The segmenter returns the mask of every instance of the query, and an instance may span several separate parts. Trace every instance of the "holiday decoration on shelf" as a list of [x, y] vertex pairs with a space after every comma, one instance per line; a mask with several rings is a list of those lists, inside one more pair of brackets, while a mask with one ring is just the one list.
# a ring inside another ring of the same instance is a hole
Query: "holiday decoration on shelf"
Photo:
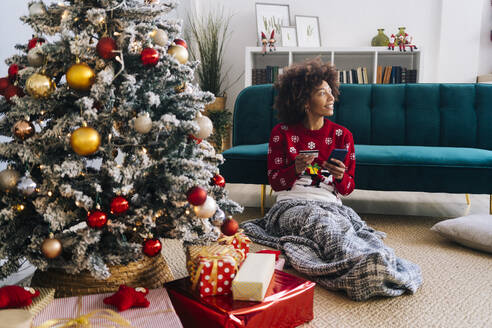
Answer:
[[134, 125], [136, 131], [142, 134], [146, 134], [150, 132], [152, 127], [152, 121], [148, 113], [147, 113], [139, 115], [135, 120]]
[[95, 74], [93, 70], [85, 63], [76, 63], [69, 68], [66, 74], [66, 79], [69, 86], [74, 89], [80, 91], [88, 91], [91, 87], [95, 81]]
[[[214, 125], [199, 113], [214, 97], [193, 83], [199, 61], [188, 63], [188, 52], [180, 20], [174, 11], [178, 3], [173, 0], [157, 0], [148, 5], [141, 1], [52, 1], [32, 0], [26, 2], [25, 15], [20, 18], [31, 30], [32, 38], [19, 40], [15, 55], [0, 59], [7, 63], [8, 72], [0, 76], [0, 134], [13, 138], [0, 145], [0, 157], [7, 166], [0, 174], [0, 209], [0, 240], [5, 241], [0, 248], [0, 281], [16, 272], [23, 261], [28, 261], [38, 268], [34, 278], [60, 271], [73, 281], [88, 272], [97, 280], [105, 280], [115, 273], [114, 267], [132, 266], [144, 262], [163, 271], [164, 261], [158, 256], [162, 241], [170, 238], [193, 244], [216, 242], [221, 231], [208, 220], [217, 212], [219, 206], [223, 213], [236, 214], [243, 208], [227, 197], [226, 189], [209, 183], [224, 160], [204, 138], [210, 135]], [[145, 287], [157, 288], [155, 276], [144, 274]]]
[[158, 51], [152, 48], [146, 48], [142, 50], [140, 58], [143, 65], [143, 66], [148, 67], [156, 66], [159, 61], [159, 55]]
[[226, 183], [225, 179], [222, 175], [218, 174], [215, 174], [211, 181], [211, 184], [214, 185], [221, 187], [225, 187]]
[[97, 211], [89, 212], [87, 218], [87, 223], [89, 227], [94, 228], [101, 228], [106, 225], [107, 221], [108, 221], [106, 213], [96, 210]]
[[49, 259], [53, 259], [57, 257], [61, 254], [62, 250], [62, 245], [60, 241], [58, 239], [54, 238], [53, 234], [50, 234], [50, 237], [44, 240], [41, 246], [42, 253], [43, 253], [45, 257]]
[[30, 137], [34, 135], [35, 131], [35, 127], [32, 123], [25, 120], [21, 120], [17, 122], [16, 122], [13, 127], [13, 133], [15, 137], [21, 140], [25, 140]]
[[143, 250], [144, 254], [150, 257], [156, 256], [156, 255], [160, 254], [160, 253], [162, 249], [162, 245], [159, 239], [153, 238], [152, 238], [145, 241], [143, 246]]
[[239, 226], [236, 220], [234, 220], [230, 215], [223, 223], [221, 227], [221, 231], [224, 235], [228, 236], [232, 236], [238, 232]]
[[157, 28], [150, 33], [150, 35], [153, 41], [156, 45], [162, 46], [166, 46], [168, 41], [168, 37], [167, 33], [164, 30]]
[[268, 42], [269, 47], [269, 51], [272, 52], [272, 51], [276, 51], [275, 42], [276, 44], [275, 35], [275, 30], [272, 30], [270, 38]]
[[135, 288], [124, 285], [120, 285], [118, 291], [114, 294], [112, 296], [108, 297], [103, 300], [104, 304], [112, 305], [116, 307], [120, 313], [133, 307], [149, 307], [150, 303], [145, 297], [149, 292], [148, 288], [140, 287]]
[[125, 213], [129, 208], [129, 203], [127, 199], [125, 197], [121, 196], [117, 196], [112, 199], [110, 206], [110, 210], [112, 214], [116, 214], [116, 215]]
[[192, 188], [187, 192], [187, 199], [190, 204], [197, 206], [204, 204], [207, 198], [207, 191], [200, 187], [196, 186]]
[[117, 44], [116, 44], [115, 40], [109, 37], [102, 37], [98, 42], [96, 46], [96, 50], [99, 56], [104, 59], [111, 59], [115, 57], [116, 57]]
[[73, 150], [78, 154], [84, 156], [90, 155], [96, 152], [100, 146], [101, 138], [98, 132], [94, 129], [90, 127], [80, 127], [74, 131], [71, 135], [70, 139], [70, 143]]
[[45, 98], [52, 94], [56, 88], [55, 83], [47, 76], [43, 74], [35, 73], [28, 78], [26, 82], [26, 89], [27, 93], [33, 97], [38, 98]]
[[189, 54], [187, 50], [184, 46], [178, 45], [171, 45], [168, 50], [167, 53], [172, 56], [181, 64], [185, 64], [188, 60]]
[[32, 299], [38, 297], [40, 293], [39, 291], [29, 287], [23, 287], [10, 285], [6, 286], [0, 287], [0, 309], [13, 308], [17, 308], [32, 305]]

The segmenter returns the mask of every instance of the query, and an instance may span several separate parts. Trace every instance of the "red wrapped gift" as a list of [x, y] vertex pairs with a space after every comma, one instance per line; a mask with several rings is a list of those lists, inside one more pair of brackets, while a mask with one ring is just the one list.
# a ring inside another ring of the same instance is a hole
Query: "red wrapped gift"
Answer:
[[165, 284], [174, 307], [185, 328], [205, 327], [209, 328], [218, 327], [234, 328], [239, 327], [251, 328], [256, 327], [277, 327], [286, 328], [298, 326], [313, 319], [313, 300], [315, 283], [289, 274], [276, 269], [263, 302], [238, 301], [233, 300], [231, 295], [225, 295], [200, 298], [191, 288], [191, 284], [188, 278], [179, 279]]
[[242, 229], [239, 229], [237, 233], [231, 236], [227, 236], [223, 235], [216, 241], [220, 244], [231, 245], [235, 248], [238, 249], [243, 250], [245, 256], [248, 254], [250, 246], [251, 240], [244, 234]]
[[228, 245], [220, 245], [217, 244], [209, 246], [190, 246], [188, 249], [188, 260], [187, 265], [191, 280], [193, 290], [198, 289], [200, 297], [208, 296], [229, 294], [231, 290], [232, 281], [236, 274], [240, 264], [244, 258], [242, 251], [239, 251]]

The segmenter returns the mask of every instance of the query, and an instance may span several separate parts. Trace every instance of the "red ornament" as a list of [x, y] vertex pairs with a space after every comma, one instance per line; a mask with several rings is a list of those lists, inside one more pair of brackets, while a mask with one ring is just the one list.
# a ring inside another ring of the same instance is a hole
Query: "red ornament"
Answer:
[[190, 134], [189, 136], [188, 136], [190, 140], [194, 140], [196, 143], [196, 144], [200, 144], [203, 140], [204, 139], [197, 138], [194, 136]]
[[133, 307], [149, 307], [150, 303], [145, 297], [149, 292], [147, 288], [140, 287], [134, 288], [124, 285], [120, 285], [118, 292], [106, 298], [102, 301], [106, 304], [113, 305], [117, 307], [119, 312], [124, 311]]
[[125, 212], [129, 209], [129, 205], [128, 201], [125, 197], [121, 196], [118, 196], [113, 198], [110, 205], [110, 209], [112, 214], [121, 214]]
[[96, 50], [98, 54], [98, 55], [104, 59], [110, 59], [115, 58], [117, 54], [112, 51], [117, 50], [117, 45], [114, 39], [113, 39], [109, 37], [105, 37], [101, 38], [96, 46]]
[[32, 305], [32, 298], [39, 296], [40, 292], [37, 290], [32, 289], [34, 288], [15, 286], [5, 286], [0, 288], [0, 309], [9, 308], [17, 308]]
[[159, 60], [159, 55], [158, 51], [152, 48], [145, 48], [141, 53], [141, 61], [144, 66], [149, 67], [157, 65], [157, 64]]
[[143, 251], [147, 256], [152, 257], [157, 255], [161, 252], [162, 246], [161, 241], [160, 243], [159, 239], [154, 238], [145, 241], [143, 247]]
[[11, 64], [8, 70], [8, 75], [9, 77], [12, 81], [16, 79], [19, 70], [19, 66], [16, 64]]
[[225, 187], [226, 182], [224, 177], [219, 174], [216, 174], [212, 179], [212, 184], [221, 187]]
[[182, 39], [178, 38], [176, 39], [174, 39], [173, 43], [177, 45], [180, 45], [187, 49], [188, 47], [186, 41]]
[[44, 38], [39, 38], [35, 37], [30, 40], [29, 39], [28, 46], [28, 50], [30, 50], [38, 45], [44, 44], [45, 40]]
[[207, 196], [207, 191], [200, 187], [196, 186], [192, 188], [187, 192], [187, 199], [189, 203], [195, 206], [199, 206], [205, 203]]
[[107, 221], [107, 214], [101, 211], [94, 211], [88, 213], [87, 221], [88, 225], [92, 228], [100, 228], [106, 225]]
[[10, 85], [10, 81], [9, 78], [5, 77], [4, 78], [0, 78], [0, 95], [4, 95], [4, 94], [6, 90]]
[[22, 97], [24, 96], [24, 93], [22, 89], [17, 86], [13, 85], [9, 85], [4, 91], [3, 95], [4, 95], [8, 102], [11, 98], [15, 96]]
[[231, 236], [232, 236], [238, 232], [239, 226], [237, 222], [232, 217], [228, 217], [223, 223], [221, 226], [221, 231], [224, 235]]

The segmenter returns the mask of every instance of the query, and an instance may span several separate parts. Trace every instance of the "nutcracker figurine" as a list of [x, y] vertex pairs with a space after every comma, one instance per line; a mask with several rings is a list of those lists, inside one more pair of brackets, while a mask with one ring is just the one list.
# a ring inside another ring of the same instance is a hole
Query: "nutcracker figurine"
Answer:
[[275, 43], [276, 41], [274, 36], [275, 32], [275, 30], [272, 30], [270, 38], [268, 42], [269, 46], [269, 50], [270, 52], [275, 51], [276, 51]]
[[264, 32], [261, 32], [262, 51], [263, 55], [265, 55], [267, 51], [266, 48], [268, 41], [268, 40]]

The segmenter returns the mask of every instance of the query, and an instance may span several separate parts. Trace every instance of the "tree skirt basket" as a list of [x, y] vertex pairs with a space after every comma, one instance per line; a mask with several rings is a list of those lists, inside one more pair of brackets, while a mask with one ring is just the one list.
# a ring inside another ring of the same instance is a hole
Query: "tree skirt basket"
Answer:
[[163, 256], [157, 256], [155, 257], [147, 257], [142, 260], [136, 262], [132, 262], [127, 265], [120, 265], [110, 266], [110, 271], [111, 275], [108, 279], [102, 280], [95, 279], [87, 270], [78, 274], [69, 274], [60, 269], [49, 269], [45, 271], [36, 270], [31, 282], [31, 286], [35, 287], [56, 288], [55, 298], [113, 292], [117, 291], [120, 285], [123, 284], [134, 287], [142, 286], [150, 289], [161, 288], [165, 282], [174, 280], [173, 275]]

